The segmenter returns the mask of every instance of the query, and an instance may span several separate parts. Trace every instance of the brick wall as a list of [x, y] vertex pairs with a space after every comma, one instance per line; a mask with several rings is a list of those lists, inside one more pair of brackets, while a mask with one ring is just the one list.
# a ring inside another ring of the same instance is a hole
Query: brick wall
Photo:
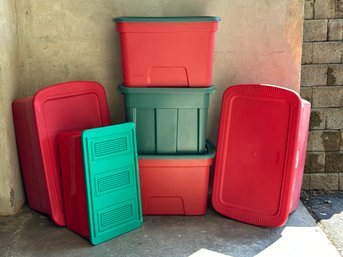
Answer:
[[310, 101], [312, 106], [307, 157], [306, 161], [303, 188], [308, 189], [339, 190], [343, 190], [343, 40], [343, 0], [305, 0], [305, 4], [303, 45], [301, 91], [302, 97]]

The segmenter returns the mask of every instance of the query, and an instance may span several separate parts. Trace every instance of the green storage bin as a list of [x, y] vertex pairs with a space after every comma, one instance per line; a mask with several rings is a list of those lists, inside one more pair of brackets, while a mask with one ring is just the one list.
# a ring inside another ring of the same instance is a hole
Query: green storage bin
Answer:
[[135, 126], [133, 123], [126, 123], [117, 125], [87, 130], [82, 133], [82, 142], [86, 188], [90, 239], [91, 243], [95, 245], [103, 242], [133, 230], [141, 226], [143, 221], [142, 213], [140, 187], [138, 169], [138, 158], [136, 145]]
[[216, 87], [200, 88], [136, 88], [119, 86], [119, 90], [125, 95], [126, 120], [136, 124], [137, 138], [137, 146], [139, 154], [196, 154], [205, 152], [207, 123], [207, 119], [210, 93], [212, 95]]

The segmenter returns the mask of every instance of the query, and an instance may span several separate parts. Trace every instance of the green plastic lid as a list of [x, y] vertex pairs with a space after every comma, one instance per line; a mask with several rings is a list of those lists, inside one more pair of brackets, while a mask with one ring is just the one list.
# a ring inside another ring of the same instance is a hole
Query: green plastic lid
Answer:
[[220, 21], [220, 17], [212, 16], [189, 16], [169, 17], [145, 17], [125, 16], [120, 16], [122, 17], [117, 17], [112, 20], [115, 22], [211, 22]]
[[91, 129], [83, 131], [82, 136], [82, 141], [84, 164], [89, 227], [91, 243], [95, 245], [111, 239], [140, 227], [143, 221], [142, 214], [140, 190], [135, 125], [134, 123], [123, 123], [123, 124]]

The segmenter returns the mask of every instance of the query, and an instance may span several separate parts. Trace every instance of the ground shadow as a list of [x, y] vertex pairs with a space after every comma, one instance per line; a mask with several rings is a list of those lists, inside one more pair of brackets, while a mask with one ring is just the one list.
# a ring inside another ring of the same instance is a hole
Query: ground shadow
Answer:
[[331, 219], [333, 215], [343, 213], [343, 191], [337, 191], [329, 192], [314, 190], [304, 190], [301, 196], [301, 200], [307, 209], [317, 222], [322, 220], [326, 220]]

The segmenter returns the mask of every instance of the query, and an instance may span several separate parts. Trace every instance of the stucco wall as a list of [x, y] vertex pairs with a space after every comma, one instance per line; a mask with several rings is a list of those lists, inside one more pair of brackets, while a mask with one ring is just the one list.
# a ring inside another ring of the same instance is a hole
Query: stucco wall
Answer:
[[224, 0], [211, 1], [203, 0], [180, 0], [168, 1], [134, 0], [72, 1], [27, 0], [18, 2], [18, 19], [20, 38], [20, 51], [22, 58], [22, 87], [25, 95], [31, 95], [38, 89], [52, 83], [69, 80], [96, 80], [103, 84], [107, 92], [112, 121], [119, 122], [124, 120], [124, 112], [122, 96], [116, 91], [116, 85], [122, 81], [118, 34], [112, 21], [112, 17], [125, 15], [150, 16], [213, 15], [222, 17], [216, 37], [213, 79], [213, 83], [217, 86], [217, 91], [212, 100], [209, 118], [209, 134], [211, 139], [215, 140], [222, 92], [229, 85], [237, 83], [246, 83], [261, 82], [281, 85], [299, 90], [302, 34], [303, 0], [287, 0], [279, 1], [265, 0], [261, 1], [243, 0], [228, 1]]
[[[20, 87], [23, 96], [32, 95], [37, 90], [47, 85], [70, 80], [91, 80], [100, 82], [106, 88], [112, 123], [124, 122], [124, 109], [122, 96], [116, 91], [116, 85], [122, 81], [120, 58], [119, 38], [111, 19], [116, 16], [171, 16], [204, 15], [220, 16], [222, 20], [216, 35], [213, 80], [218, 89], [211, 100], [209, 113], [208, 130], [209, 138], [216, 142], [222, 92], [230, 85], [240, 83], [271, 83], [299, 90], [303, 15], [303, 0], [284, 0], [280, 1], [266, 0], [218, 0], [214, 1], [202, 0], [110, 0], [94, 1], [90, 0], [72, 1], [25, 0], [17, 2], [17, 17], [19, 37], [20, 69]], [[12, 138], [7, 150], [12, 154], [16, 151]], [[17, 172], [16, 168], [12, 168], [13, 172]]]
[[14, 1], [2, 0], [0, 2], [0, 112], [1, 116], [0, 123], [0, 215], [7, 215], [15, 213], [21, 206], [24, 201], [24, 196], [22, 188], [21, 176], [19, 170], [18, 159], [15, 144], [15, 139], [12, 119], [11, 104], [12, 100], [20, 96], [20, 89], [18, 77], [18, 52], [16, 30], [15, 8]]

